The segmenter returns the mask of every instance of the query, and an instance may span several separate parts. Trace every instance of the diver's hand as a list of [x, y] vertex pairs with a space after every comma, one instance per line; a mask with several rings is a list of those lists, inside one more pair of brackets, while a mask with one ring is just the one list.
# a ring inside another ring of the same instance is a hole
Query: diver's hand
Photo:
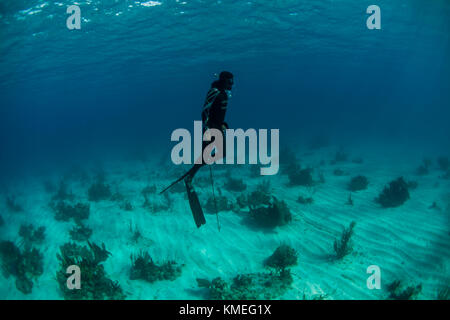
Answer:
[[206, 130], [208, 131], [205, 131], [204, 136], [204, 141], [211, 141], [211, 139], [212, 139], [210, 130]]

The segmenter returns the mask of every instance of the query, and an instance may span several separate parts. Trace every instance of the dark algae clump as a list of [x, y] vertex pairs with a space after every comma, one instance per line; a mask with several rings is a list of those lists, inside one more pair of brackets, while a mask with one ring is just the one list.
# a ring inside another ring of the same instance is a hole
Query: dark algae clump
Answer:
[[238, 274], [229, 283], [220, 277], [215, 278], [211, 281], [204, 279], [197, 279], [197, 284], [201, 287], [208, 289], [208, 299], [217, 300], [247, 300], [270, 299], [277, 299], [290, 289], [293, 282], [293, 278], [289, 269], [284, 269], [279, 271], [262, 273]]
[[243, 193], [238, 196], [236, 200], [237, 205], [240, 209], [248, 206], [253, 207], [258, 207], [264, 205], [269, 205], [272, 198], [271, 193], [271, 187], [269, 181], [263, 181], [257, 185], [256, 190], [255, 190], [248, 194]]
[[367, 187], [369, 183], [367, 177], [360, 175], [359, 176], [353, 177], [350, 181], [348, 185], [348, 190], [354, 192], [367, 189]]
[[69, 232], [69, 234], [72, 240], [77, 241], [88, 241], [91, 236], [93, 232], [93, 230], [87, 226], [81, 221], [76, 220], [78, 221], [75, 221], [75, 225]]
[[352, 221], [347, 229], [345, 227], [341, 235], [340, 239], [335, 239], [333, 248], [334, 248], [335, 253], [335, 257], [338, 261], [344, 257], [349, 254], [353, 251], [351, 240], [356, 222]]
[[111, 199], [112, 195], [112, 193], [109, 185], [105, 183], [104, 178], [103, 176], [99, 176], [95, 182], [89, 187], [88, 192], [88, 197], [89, 201], [98, 202], [98, 201], [107, 200]]
[[11, 241], [2, 241], [0, 244], [0, 259], [3, 276], [7, 278], [11, 277], [15, 278], [15, 285], [18, 290], [25, 294], [31, 294], [33, 286], [33, 281], [43, 274], [43, 257], [39, 250], [30, 247], [23, 250], [23, 252]]
[[411, 300], [416, 299], [419, 294], [421, 293], [422, 289], [422, 284], [419, 284], [415, 286], [413, 285], [408, 286], [404, 285], [403, 281], [399, 280], [396, 280], [386, 285], [386, 288], [388, 292], [389, 293], [388, 298], [394, 300]]
[[23, 240], [26, 247], [32, 246], [30, 245], [33, 244], [40, 244], [44, 241], [45, 237], [45, 233], [46, 227], [42, 226], [36, 229], [34, 227], [32, 224], [22, 224], [19, 230], [19, 235]]
[[252, 219], [254, 223], [262, 227], [273, 228], [278, 226], [282, 226], [288, 223], [292, 220], [292, 215], [287, 205], [284, 201], [279, 201], [276, 197], [272, 196], [272, 200], [270, 204], [266, 206], [256, 207], [250, 206], [250, 210], [249, 214]]
[[228, 199], [227, 197], [223, 196], [216, 196], [215, 198], [211, 195], [208, 199], [204, 207], [207, 213], [215, 213], [217, 209], [218, 212], [231, 210], [233, 208], [232, 204]]
[[149, 252], [141, 252], [135, 256], [131, 255], [132, 265], [130, 272], [130, 280], [143, 280], [152, 283], [156, 281], [163, 280], [168, 280], [172, 281], [181, 275], [182, 265], [178, 265], [175, 261], [168, 261], [159, 265], [155, 263], [148, 253]]
[[51, 203], [51, 207], [55, 214], [54, 216], [56, 221], [68, 221], [72, 219], [79, 222], [83, 220], [88, 219], [90, 214], [90, 206], [91, 205], [79, 202], [73, 205], [70, 204], [63, 201], [60, 201], [56, 203]]
[[448, 286], [441, 287], [438, 291], [436, 297], [437, 300], [450, 300], [450, 285], [446, 285]]
[[275, 251], [272, 255], [265, 260], [264, 264], [269, 267], [281, 270], [291, 266], [297, 265], [297, 261], [298, 257], [296, 250], [290, 246], [285, 244], [281, 244]]
[[383, 190], [380, 194], [375, 200], [383, 207], [386, 208], [393, 207], [397, 207], [401, 205], [409, 199], [410, 195], [408, 190], [408, 186], [407, 182], [402, 178], [404, 177], [399, 177], [399, 178], [390, 182], [388, 186], [385, 186]]
[[247, 186], [243, 181], [242, 179], [236, 179], [229, 177], [227, 181], [224, 186], [225, 189], [230, 191], [237, 192], [242, 192], [246, 190]]

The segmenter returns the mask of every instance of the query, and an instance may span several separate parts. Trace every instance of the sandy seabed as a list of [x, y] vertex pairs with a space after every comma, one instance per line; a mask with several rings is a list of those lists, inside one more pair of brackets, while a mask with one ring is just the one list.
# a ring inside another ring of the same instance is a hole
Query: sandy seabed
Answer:
[[[119, 282], [129, 299], [203, 299], [207, 297], [205, 289], [198, 287], [196, 278], [212, 279], [219, 276], [228, 281], [238, 274], [268, 271], [262, 262], [283, 242], [298, 251], [298, 265], [291, 268], [294, 281], [291, 288], [280, 299], [310, 299], [322, 294], [328, 299], [387, 299], [386, 283], [398, 279], [414, 285], [423, 284], [419, 299], [436, 299], [438, 289], [449, 285], [450, 239], [450, 181], [442, 178], [443, 173], [434, 163], [428, 175], [419, 176], [414, 173], [423, 158], [414, 152], [354, 152], [354, 156], [365, 160], [361, 163], [349, 161], [331, 164], [336, 149], [331, 147], [297, 154], [300, 164], [315, 167], [314, 179], [320, 171], [326, 181], [313, 187], [289, 186], [287, 176], [281, 173], [275, 176], [257, 177], [249, 166], [214, 166], [215, 190], [234, 202], [240, 193], [227, 191], [223, 186], [229, 174], [235, 178], [241, 178], [247, 185], [246, 192], [252, 192], [261, 181], [270, 180], [273, 195], [286, 202], [293, 216], [291, 223], [271, 230], [260, 229], [245, 223], [248, 210], [244, 209], [240, 212], [226, 211], [219, 213], [221, 228], [219, 233], [215, 214], [205, 213], [207, 224], [196, 229], [182, 184], [170, 193], [171, 209], [153, 213], [142, 206], [144, 199], [140, 191], [146, 186], [155, 185], [159, 191], [182, 173], [184, 169], [158, 165], [158, 161], [112, 161], [104, 165], [106, 180], [113, 192], [119, 192], [134, 206], [132, 211], [122, 210], [116, 201], [90, 202], [90, 216], [85, 224], [94, 230], [90, 241], [99, 244], [103, 243], [112, 254], [104, 264], [109, 277]], [[63, 299], [55, 275], [60, 266], [56, 256], [61, 245], [70, 241], [69, 231], [74, 223], [57, 221], [48, 205], [52, 195], [44, 187], [44, 181], [61, 179], [63, 173], [55, 171], [54, 177], [35, 176], [17, 180], [9, 186], [8, 192], [13, 193], [24, 208], [24, 212], [10, 213], [4, 203], [0, 204], [4, 224], [1, 228], [0, 240], [11, 240], [20, 246], [18, 231], [23, 223], [46, 227], [46, 240], [36, 247], [44, 254], [44, 274], [35, 280], [32, 294], [25, 295], [16, 289], [14, 279], [0, 275], [0, 299]], [[173, 281], [159, 281], [151, 283], [140, 280], [130, 280], [131, 254], [138, 254], [141, 250], [148, 251], [155, 261], [175, 260], [183, 266], [181, 276]], [[418, 187], [410, 192], [411, 198], [397, 208], [383, 208], [373, 200], [388, 182], [401, 176], [418, 182]], [[356, 222], [353, 238], [353, 252], [340, 261], [329, 260], [334, 241], [352, 221]], [[203, 168], [193, 182], [203, 205], [212, 194], [208, 168]], [[368, 189], [352, 193], [353, 207], [346, 204], [350, 193], [347, 188], [350, 177], [364, 174], [369, 180]], [[365, 271], [369, 265], [378, 265], [381, 271], [381, 290], [368, 290], [366, 283], [369, 274]], [[84, 183], [75, 179], [67, 182], [77, 201], [88, 202], [87, 192], [90, 182]], [[300, 195], [313, 198], [314, 202], [309, 205], [300, 204], [297, 199]], [[140, 230], [142, 236], [137, 242], [132, 239], [132, 228]], [[156, 193], [149, 196], [149, 201], [162, 202], [163, 198]], [[338, 177], [333, 173], [338, 167], [346, 174]], [[435, 201], [439, 208], [429, 208]]]

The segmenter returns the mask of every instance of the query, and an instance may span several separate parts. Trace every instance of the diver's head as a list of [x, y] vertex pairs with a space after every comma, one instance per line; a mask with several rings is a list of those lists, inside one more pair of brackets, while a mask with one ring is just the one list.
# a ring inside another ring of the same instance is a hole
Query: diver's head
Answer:
[[222, 71], [219, 76], [219, 81], [222, 87], [226, 90], [231, 90], [234, 83], [233, 74], [230, 72], [226, 71]]

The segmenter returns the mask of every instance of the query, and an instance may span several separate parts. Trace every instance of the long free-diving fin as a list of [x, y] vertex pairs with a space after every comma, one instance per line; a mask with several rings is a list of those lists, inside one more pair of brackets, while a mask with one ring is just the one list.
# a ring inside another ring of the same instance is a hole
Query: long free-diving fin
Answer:
[[198, 228], [205, 224], [206, 222], [201, 205], [200, 204], [198, 197], [191, 183], [191, 181], [185, 180], [185, 183], [187, 191], [190, 206], [193, 216], [195, 223]]

